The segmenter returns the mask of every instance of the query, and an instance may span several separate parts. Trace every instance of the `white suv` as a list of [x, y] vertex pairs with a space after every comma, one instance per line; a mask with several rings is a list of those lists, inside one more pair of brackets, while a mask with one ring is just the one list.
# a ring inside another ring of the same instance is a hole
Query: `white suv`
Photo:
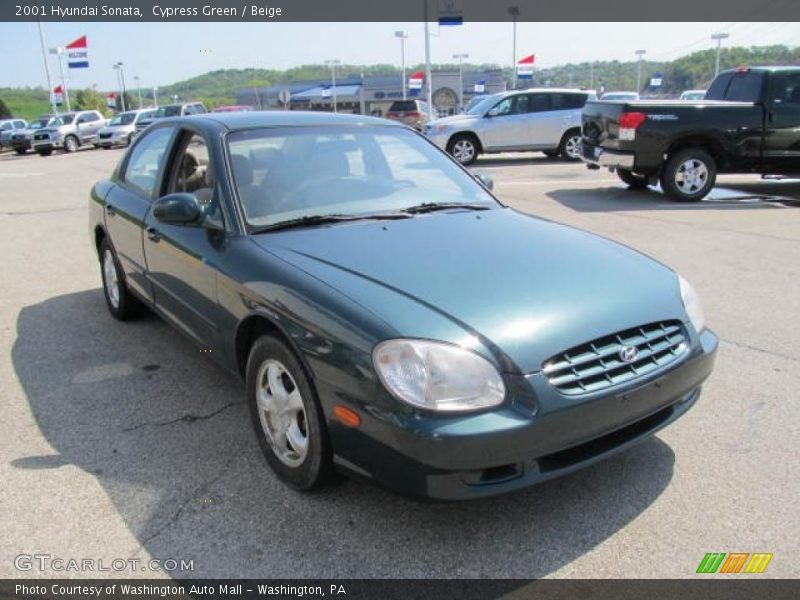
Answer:
[[581, 111], [586, 101], [597, 99], [593, 91], [575, 89], [535, 88], [495, 94], [478, 103], [465, 114], [434, 120], [427, 125], [425, 132], [428, 137], [462, 164], [470, 164], [482, 153], [541, 151], [550, 156], [559, 155], [568, 160], [580, 160]]

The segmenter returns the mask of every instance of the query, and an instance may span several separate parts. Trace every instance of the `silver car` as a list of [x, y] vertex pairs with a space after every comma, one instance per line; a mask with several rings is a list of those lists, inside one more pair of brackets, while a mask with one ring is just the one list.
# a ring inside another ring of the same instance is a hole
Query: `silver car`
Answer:
[[94, 143], [95, 147], [100, 147], [107, 149], [116, 146], [129, 146], [134, 136], [137, 122], [153, 117], [156, 113], [156, 109], [146, 109], [144, 110], [134, 110], [120, 113], [114, 116], [106, 126], [99, 130], [98, 135]]
[[23, 130], [27, 127], [27, 122], [22, 119], [6, 119], [4, 120], [0, 120], [0, 149], [7, 146], [10, 146], [10, 141], [13, 134]]
[[559, 155], [568, 160], [580, 160], [581, 110], [588, 99], [596, 99], [596, 94], [590, 90], [542, 88], [506, 92], [489, 96], [474, 106], [465, 114], [434, 120], [427, 125], [425, 132], [428, 137], [462, 164], [472, 164], [480, 154], [506, 152], [541, 151], [552, 157]]
[[33, 149], [42, 156], [50, 155], [56, 149], [62, 149], [67, 152], [76, 152], [81, 145], [94, 143], [99, 130], [106, 125], [107, 121], [98, 111], [89, 110], [66, 113], [59, 115], [51, 125], [34, 132], [32, 143]]

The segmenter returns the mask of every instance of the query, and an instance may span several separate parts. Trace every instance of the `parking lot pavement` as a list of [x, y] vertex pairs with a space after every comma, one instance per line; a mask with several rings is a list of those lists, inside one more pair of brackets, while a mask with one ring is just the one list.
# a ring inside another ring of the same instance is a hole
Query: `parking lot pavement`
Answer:
[[[797, 341], [800, 337], [800, 208], [772, 196], [800, 199], [800, 184], [761, 182], [752, 177], [722, 177], [710, 201], [685, 206], [667, 201], [657, 191], [629, 192], [609, 173], [533, 156], [479, 160], [475, 167], [493, 175], [498, 196], [517, 209], [592, 231], [642, 250], [686, 275], [703, 297], [708, 322], [722, 340], [716, 369], [696, 407], [684, 418], [634, 449], [583, 471], [511, 495], [463, 504], [425, 504], [406, 500], [367, 484], [345, 481], [319, 493], [304, 496], [281, 486], [267, 469], [251, 431], [240, 382], [223, 372], [155, 316], [123, 325], [107, 315], [87, 228], [87, 194], [92, 182], [107, 175], [123, 153], [113, 150], [41, 157], [0, 155], [0, 250], [4, 293], [0, 295], [0, 342], [3, 354], [0, 383], [4, 435], [0, 436], [1, 577], [42, 575], [14, 569], [14, 556], [40, 553], [63, 558], [168, 558], [192, 560], [194, 570], [175, 574], [211, 577], [691, 577], [705, 552], [772, 552], [775, 556], [763, 576], [795, 576], [800, 534], [796, 505], [800, 474], [796, 453], [800, 421]], [[124, 570], [119, 575], [158, 576], [167, 574]]]

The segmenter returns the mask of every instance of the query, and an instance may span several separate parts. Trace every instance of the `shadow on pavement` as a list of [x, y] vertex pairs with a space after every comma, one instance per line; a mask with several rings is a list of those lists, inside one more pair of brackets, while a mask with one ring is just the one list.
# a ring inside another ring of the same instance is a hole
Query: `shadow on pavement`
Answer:
[[100, 289], [59, 296], [21, 310], [11, 359], [39, 428], [57, 454], [20, 458], [12, 464], [19, 469], [56, 469], [71, 463], [94, 475], [141, 547], [130, 549], [131, 555], [194, 559], [194, 572], [174, 575], [205, 577], [502, 577], [538, 578], [553, 572], [602, 543], [646, 510], [665, 489], [673, 476], [674, 452], [655, 437], [627, 452], [578, 473], [506, 496], [461, 504], [425, 504], [401, 498], [368, 484], [346, 481], [311, 495], [298, 494], [281, 485], [267, 468], [256, 443], [243, 402], [243, 388], [235, 378], [222, 371], [160, 319], [151, 316], [132, 323], [118, 323], [108, 316]]

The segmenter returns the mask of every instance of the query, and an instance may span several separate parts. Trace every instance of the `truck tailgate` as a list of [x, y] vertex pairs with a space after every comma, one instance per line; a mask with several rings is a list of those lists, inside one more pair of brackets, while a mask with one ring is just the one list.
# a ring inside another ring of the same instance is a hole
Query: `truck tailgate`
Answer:
[[614, 148], [618, 147], [619, 123], [619, 118], [625, 107], [625, 103], [605, 102], [590, 102], [584, 106], [582, 114], [582, 134], [584, 141], [592, 145], [601, 145], [607, 148]]

